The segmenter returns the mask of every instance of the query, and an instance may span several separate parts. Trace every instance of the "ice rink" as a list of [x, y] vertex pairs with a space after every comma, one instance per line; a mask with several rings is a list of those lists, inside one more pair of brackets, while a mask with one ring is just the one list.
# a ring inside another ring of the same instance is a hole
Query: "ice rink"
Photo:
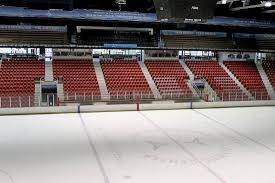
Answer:
[[0, 116], [0, 183], [275, 183], [275, 107], [259, 107], [252, 108], [212, 109], [129, 112], [69, 114], [17, 116]]

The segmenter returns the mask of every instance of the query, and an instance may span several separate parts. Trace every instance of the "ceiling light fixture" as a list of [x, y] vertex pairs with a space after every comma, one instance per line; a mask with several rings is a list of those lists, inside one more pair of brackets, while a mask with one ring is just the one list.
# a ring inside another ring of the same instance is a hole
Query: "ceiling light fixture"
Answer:
[[272, 1], [265, 1], [265, 7], [271, 7], [272, 5]]
[[222, 4], [227, 4], [227, 0], [222, 0]]

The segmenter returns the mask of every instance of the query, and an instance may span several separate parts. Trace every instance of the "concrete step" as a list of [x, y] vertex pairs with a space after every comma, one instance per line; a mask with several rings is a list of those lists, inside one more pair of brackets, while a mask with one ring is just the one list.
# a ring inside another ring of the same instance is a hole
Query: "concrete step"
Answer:
[[183, 60], [181, 60], [179, 61], [181, 65], [189, 77], [189, 81], [187, 83], [192, 92], [195, 97], [199, 97], [199, 95], [195, 89], [194, 88], [192, 84], [192, 81], [193, 83], [195, 77], [191, 70], [190, 69], [187, 65]]
[[100, 90], [101, 94], [101, 98], [104, 100], [110, 100], [110, 94], [109, 94], [105, 79], [101, 66], [99, 61], [95, 61], [94, 59], [93, 64], [95, 69], [96, 75]]
[[45, 63], [45, 81], [53, 81], [54, 77], [53, 76], [53, 65], [51, 61], [50, 62], [48, 61], [46, 62]]
[[[204, 84], [205, 82], [205, 87], [204, 91], [205, 95], [207, 93], [209, 97], [209, 100], [214, 101], [219, 101], [220, 99], [217, 94], [209, 84], [206, 80], [203, 80]], [[188, 75], [190, 79], [189, 84], [190, 82], [189, 87], [190, 87], [192, 91], [196, 92], [196, 95], [199, 96], [199, 95], [195, 89], [194, 88], [192, 84], [193, 80], [194, 82], [195, 76], [191, 70], [184, 61], [181, 60], [179, 61], [181, 65], [185, 71]]]
[[244, 94], [246, 94], [250, 100], [255, 100], [255, 99], [249, 91], [249, 90], [246, 89], [243, 85], [235, 76], [222, 62], [219, 62], [219, 64], [226, 72], [236, 84], [237, 84]]
[[192, 83], [192, 82], [190, 79], [187, 83], [187, 84], [192, 92], [193, 96], [197, 98], [201, 97], [200, 96], [193, 86]]
[[143, 63], [145, 62], [142, 62], [138, 61], [138, 62], [143, 73], [148, 83], [150, 88], [153, 93], [153, 94], [156, 99], [160, 99], [162, 98], [160, 93], [156, 85], [155, 84], [155, 83], [145, 64]]
[[184, 69], [185, 71], [188, 75], [191, 81], [194, 80], [194, 75], [190, 69], [185, 62], [181, 60], [180, 63]]
[[262, 64], [258, 63], [257, 62], [256, 66], [261, 77], [267, 91], [269, 95], [272, 100], [275, 100], [275, 95], [273, 87], [265, 71], [264, 72], [264, 67], [263, 69]]
[[38, 83], [38, 81], [35, 85], [35, 91], [34, 100], [34, 104], [36, 107], [40, 106], [41, 102], [41, 91], [42, 93], [41, 88], [41, 83]]
[[64, 87], [63, 83], [58, 83], [57, 86], [57, 96], [59, 99], [59, 101], [64, 101]]
[[208, 95], [208, 100], [211, 101], [220, 101], [220, 98], [216, 92], [210, 85], [206, 80], [204, 80], [205, 86], [204, 93]]

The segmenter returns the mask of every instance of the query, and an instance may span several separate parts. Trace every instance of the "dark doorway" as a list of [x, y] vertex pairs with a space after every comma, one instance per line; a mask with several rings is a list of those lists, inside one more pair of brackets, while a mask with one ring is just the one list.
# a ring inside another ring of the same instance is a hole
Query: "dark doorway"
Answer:
[[56, 106], [57, 104], [57, 86], [55, 85], [42, 85], [42, 101], [43, 103], [47, 103], [48, 106]]

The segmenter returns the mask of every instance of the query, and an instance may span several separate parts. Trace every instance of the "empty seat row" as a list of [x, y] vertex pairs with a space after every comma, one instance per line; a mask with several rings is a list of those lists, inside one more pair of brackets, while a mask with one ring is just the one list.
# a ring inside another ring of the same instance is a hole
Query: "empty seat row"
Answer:
[[262, 64], [265, 71], [274, 89], [275, 89], [275, 61], [270, 60], [266, 60], [262, 62], [264, 63]]
[[172, 94], [178, 94], [178, 96], [188, 97], [192, 97], [192, 93], [186, 82], [187, 77], [188, 78], [187, 74], [184, 70], [180, 64], [178, 60], [146, 60], [145, 63], [158, 89], [163, 97], [168, 96]]
[[[112, 98], [116, 98], [118, 94], [119, 95], [125, 95], [124, 92], [127, 92], [127, 95], [134, 95], [136, 94], [148, 96], [152, 97], [152, 92], [146, 79], [139, 65], [137, 60], [121, 60], [117, 59], [115, 60], [103, 60], [101, 61], [101, 65], [105, 78], [108, 90]], [[126, 96], [121, 96], [124, 97]]]
[[245, 88], [249, 90], [252, 95], [257, 99], [259, 100], [264, 99], [269, 99], [269, 96], [267, 92], [263, 82], [256, 66], [254, 62], [252, 61], [225, 61], [224, 63], [229, 70], [233, 73], [244, 86]]
[[[35, 91], [35, 80], [40, 80], [44, 75], [45, 66], [44, 61], [40, 61], [36, 59], [20, 58], [16, 59], [3, 59], [0, 68], [0, 87], [1, 107], [16, 107], [33, 106], [34, 104], [33, 100]], [[26, 98], [26, 102], [24, 102]]]
[[186, 63], [194, 74], [201, 77], [205, 79], [211, 87], [217, 94], [220, 98], [221, 100], [226, 101], [233, 99], [232, 98], [226, 96], [236, 95], [234, 96], [243, 96], [242, 100], [247, 100], [248, 98], [242, 91], [239, 87], [219, 64], [217, 61], [208, 60], [202, 61], [188, 60]]
[[[54, 60], [53, 61], [53, 72], [55, 77], [62, 77], [64, 82], [64, 95], [69, 97], [65, 97], [65, 99], [70, 100], [79, 100], [79, 97], [81, 95], [86, 97], [95, 95], [100, 96], [100, 91], [94, 67], [92, 60], [78, 60], [68, 59], [64, 60], [56, 59]], [[74, 97], [77, 95], [78, 97]]]

